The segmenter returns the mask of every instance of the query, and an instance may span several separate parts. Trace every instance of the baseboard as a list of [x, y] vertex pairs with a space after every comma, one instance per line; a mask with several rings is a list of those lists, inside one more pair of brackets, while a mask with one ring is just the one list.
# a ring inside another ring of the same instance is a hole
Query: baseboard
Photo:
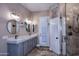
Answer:
[[37, 47], [44, 46], [45, 47], [49, 47], [49, 45], [39, 44], [37, 44]]
[[0, 56], [7, 56], [8, 53], [0, 53]]

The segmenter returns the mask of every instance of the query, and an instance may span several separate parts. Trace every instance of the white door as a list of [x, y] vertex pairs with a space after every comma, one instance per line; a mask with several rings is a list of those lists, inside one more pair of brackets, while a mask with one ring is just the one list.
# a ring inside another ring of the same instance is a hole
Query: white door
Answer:
[[50, 28], [49, 26], [50, 32], [50, 50], [51, 50], [57, 54], [60, 54], [61, 52], [61, 48], [60, 50], [61, 46], [61, 38], [60, 33], [61, 35], [60, 31], [61, 27], [60, 29], [59, 18], [58, 16], [57, 18], [51, 19], [50, 22]]
[[49, 40], [48, 35], [48, 17], [46, 16], [44, 17], [40, 17], [39, 24], [39, 45], [42, 46], [48, 46], [49, 45], [49, 41], [47, 40]]

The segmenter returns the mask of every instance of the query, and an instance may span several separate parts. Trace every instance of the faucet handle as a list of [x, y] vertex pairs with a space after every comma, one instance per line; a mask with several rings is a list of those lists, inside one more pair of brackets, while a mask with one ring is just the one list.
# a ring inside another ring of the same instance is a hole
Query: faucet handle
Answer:
[[18, 35], [15, 35], [15, 39], [17, 39]]

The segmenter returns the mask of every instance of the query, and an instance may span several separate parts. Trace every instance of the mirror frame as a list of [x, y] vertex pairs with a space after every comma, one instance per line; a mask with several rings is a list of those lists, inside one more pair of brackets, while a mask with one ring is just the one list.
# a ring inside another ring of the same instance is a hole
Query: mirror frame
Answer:
[[25, 24], [25, 28], [27, 32], [30, 32], [30, 23], [29, 25], [26, 21]]
[[[8, 28], [8, 24], [13, 21], [13, 22], [17, 23], [17, 21], [15, 20], [9, 20], [6, 25], [7, 31], [11, 34], [16, 34], [17, 31], [15, 29], [15, 32], [10, 32]], [[11, 25], [14, 27], [18, 26], [15, 24], [16, 25]]]
[[[74, 25], [73, 23], [72, 30], [74, 31], [72, 32], [79, 33], [79, 27], [73, 27]], [[73, 19], [77, 22], [77, 26], [79, 26], [79, 14], [77, 14], [75, 19]], [[73, 22], [74, 24], [74, 21]]]

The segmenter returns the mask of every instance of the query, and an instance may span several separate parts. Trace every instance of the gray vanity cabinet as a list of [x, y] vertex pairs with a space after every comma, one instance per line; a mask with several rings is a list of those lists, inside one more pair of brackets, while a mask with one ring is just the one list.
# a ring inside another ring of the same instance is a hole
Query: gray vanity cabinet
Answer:
[[37, 44], [37, 37], [33, 37], [33, 38], [23, 41], [25, 42], [15, 43], [9, 43], [8, 41], [7, 45], [7, 48], [8, 56], [23, 56], [28, 54]]

